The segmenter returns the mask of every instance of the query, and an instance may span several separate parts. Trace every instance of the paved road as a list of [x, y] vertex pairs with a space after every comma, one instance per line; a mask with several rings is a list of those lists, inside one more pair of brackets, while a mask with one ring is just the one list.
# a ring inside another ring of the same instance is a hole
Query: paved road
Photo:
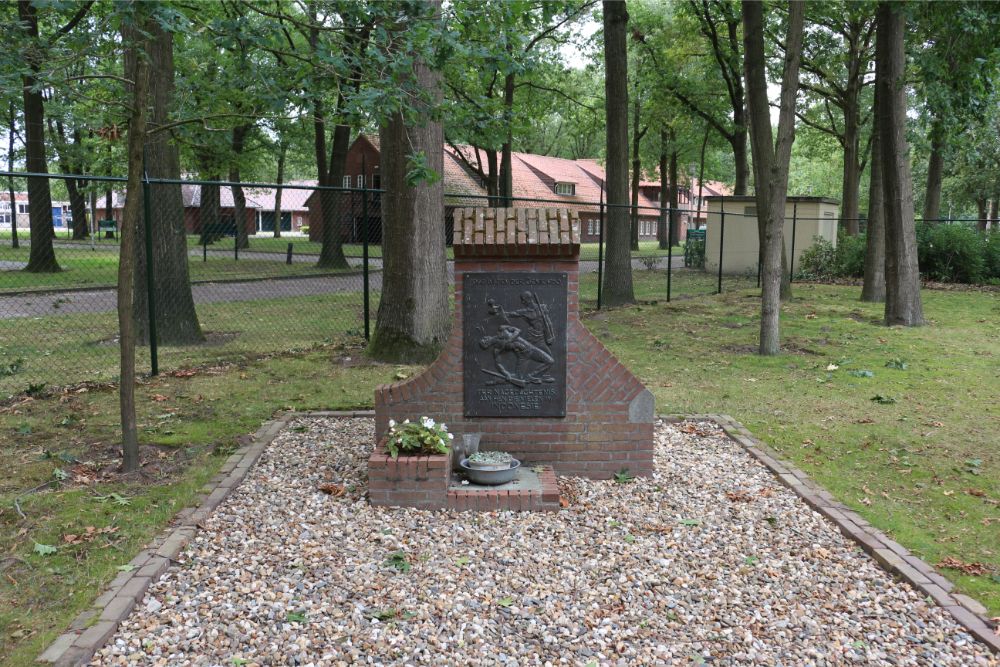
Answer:
[[[363, 288], [362, 275], [359, 273], [324, 277], [303, 277], [233, 282], [200, 283], [192, 286], [193, 296], [196, 304], [232, 302], [353, 292], [360, 292]], [[117, 309], [117, 290], [108, 288], [83, 291], [52, 292], [40, 294], [0, 295], [0, 319], [35, 317], [69, 314], [111, 312]], [[380, 291], [382, 282], [381, 259], [371, 262], [370, 285], [372, 291]], [[597, 261], [580, 261], [581, 273], [597, 272]], [[633, 270], [645, 270], [642, 260], [633, 259]], [[674, 269], [683, 267], [683, 257], [675, 256], [673, 262]], [[448, 281], [452, 284], [454, 262], [448, 261]], [[665, 268], [666, 259], [662, 258], [660, 268]]]

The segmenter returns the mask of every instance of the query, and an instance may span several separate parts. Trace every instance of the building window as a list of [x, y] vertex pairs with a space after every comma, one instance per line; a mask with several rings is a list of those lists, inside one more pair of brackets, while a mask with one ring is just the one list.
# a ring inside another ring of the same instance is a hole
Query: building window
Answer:
[[342, 181], [342, 187], [346, 188], [350, 188], [351, 186], [351, 176], [349, 175], [344, 175]]
[[358, 174], [356, 178], [357, 188], [360, 188], [358, 189], [364, 188], [365, 178], [363, 174], [359, 175]]
[[588, 235], [593, 236], [596, 234], [595, 227], [595, 221], [591, 220], [589, 221], [588, 222]]
[[566, 195], [571, 196], [575, 195], [575, 183], [557, 182], [555, 185], [555, 193], [561, 195]]
[[28, 212], [28, 204], [23, 203], [19, 203], [21, 204], [18, 204], [18, 213], [21, 214], [27, 214]]

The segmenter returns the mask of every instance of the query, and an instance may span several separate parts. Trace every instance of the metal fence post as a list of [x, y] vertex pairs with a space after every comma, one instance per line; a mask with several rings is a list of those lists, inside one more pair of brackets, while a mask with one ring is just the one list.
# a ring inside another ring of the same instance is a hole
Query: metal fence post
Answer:
[[720, 208], [720, 239], [719, 258], [717, 294], [722, 294], [723, 261], [723, 257], [725, 221], [724, 201]]
[[367, 184], [366, 161], [363, 155], [362, 162], [362, 173], [364, 177], [362, 184], [362, 223], [361, 228], [363, 256], [363, 299], [364, 321], [364, 335], [366, 340], [370, 340], [370, 295], [369, 272], [369, 230]]
[[600, 310], [602, 306], [603, 261], [604, 216], [604, 191], [602, 182], [600, 191], [598, 241], [598, 268], [597, 305], [597, 309]]
[[145, 162], [145, 150], [143, 160], [143, 182], [142, 187], [143, 191], [146, 271], [146, 282], [148, 317], [148, 330], [151, 366], [151, 375], [156, 376], [158, 372], [158, 346], [156, 324], [155, 291], [154, 287], [155, 279], [153, 256], [152, 228], [151, 221], [151, 189]]
[[[238, 227], [234, 226], [234, 257], [235, 261], [239, 261], [239, 236]], [[235, 221], [235, 214], [234, 219]]]
[[797, 202], [793, 202], [793, 207], [792, 230], [790, 256], [789, 281], [792, 282], [794, 278], [795, 245], [796, 237], [797, 209]]
[[287, 247], [286, 260], [286, 265], [292, 265], [293, 261], [293, 243], [288, 243]]

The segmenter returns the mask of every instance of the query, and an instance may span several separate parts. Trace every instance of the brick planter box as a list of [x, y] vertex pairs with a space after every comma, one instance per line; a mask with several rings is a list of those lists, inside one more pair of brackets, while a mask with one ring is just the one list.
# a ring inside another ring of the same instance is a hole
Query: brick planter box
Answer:
[[423, 509], [444, 509], [447, 505], [447, 488], [449, 483], [451, 462], [450, 455], [399, 456], [396, 460], [386, 453], [384, 437], [369, 457], [368, 464], [369, 486], [369, 499], [373, 506], [405, 506]]

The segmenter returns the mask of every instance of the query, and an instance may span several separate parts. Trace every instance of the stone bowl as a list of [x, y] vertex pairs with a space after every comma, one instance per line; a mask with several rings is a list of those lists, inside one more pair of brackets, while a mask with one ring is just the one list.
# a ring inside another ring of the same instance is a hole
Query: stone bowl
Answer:
[[515, 477], [520, 466], [520, 461], [516, 458], [512, 460], [510, 467], [502, 470], [483, 470], [470, 467], [466, 457], [460, 463], [462, 469], [466, 474], [471, 482], [475, 484], [486, 485], [499, 485], [512, 481]]

